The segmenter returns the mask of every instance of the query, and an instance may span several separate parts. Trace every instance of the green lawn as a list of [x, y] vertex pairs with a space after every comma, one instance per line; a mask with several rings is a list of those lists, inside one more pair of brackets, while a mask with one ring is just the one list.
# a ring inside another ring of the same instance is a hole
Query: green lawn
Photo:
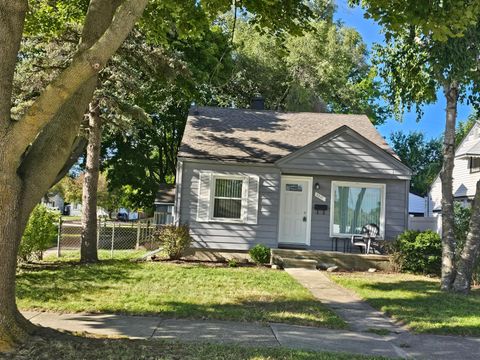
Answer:
[[260, 348], [242, 347], [231, 345], [216, 345], [201, 343], [185, 343], [157, 341], [98, 339], [66, 336], [62, 339], [49, 339], [36, 343], [31, 343], [16, 353], [6, 358], [12, 360], [28, 360], [32, 359], [45, 360], [55, 359], [62, 360], [95, 359], [113, 360], [126, 359], [205, 360], [308, 360], [380, 360], [386, 358], [349, 354], [305, 351], [299, 350], [290, 350], [279, 348]]
[[[24, 310], [31, 309], [64, 312], [95, 312], [137, 314], [157, 314], [164, 317], [177, 318], [201, 318], [246, 321], [275, 322], [341, 328], [345, 326], [344, 322], [319, 302], [304, 288], [283, 271], [252, 267], [229, 268], [225, 267], [213, 267], [196, 264], [178, 264], [154, 262], [136, 263], [126, 260], [106, 260], [94, 265], [79, 265], [75, 263], [63, 261], [19, 270], [17, 278], [17, 296], [19, 307]], [[109, 256], [102, 252], [101, 256]], [[131, 256], [126, 252], [125, 257]]]
[[64, 222], [73, 221], [77, 221], [81, 220], [81, 216], [76, 216], [62, 215], [62, 219]]
[[383, 311], [395, 318], [404, 321], [414, 332], [425, 333], [480, 336], [480, 289], [474, 291], [471, 295], [467, 296], [444, 293], [439, 290], [439, 280], [421, 276], [407, 274], [359, 273], [340, 273], [329, 275], [332, 279], [341, 285], [354, 290], [374, 307]]

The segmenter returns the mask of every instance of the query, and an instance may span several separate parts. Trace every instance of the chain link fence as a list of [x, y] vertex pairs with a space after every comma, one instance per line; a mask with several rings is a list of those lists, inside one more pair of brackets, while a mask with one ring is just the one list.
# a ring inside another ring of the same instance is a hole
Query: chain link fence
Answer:
[[[119, 251], [124, 252], [129, 250], [136, 251], [143, 249], [151, 250], [154, 246], [153, 242], [155, 232], [164, 225], [158, 225], [153, 218], [132, 222], [123, 222], [104, 219], [100, 219], [97, 224], [97, 246], [98, 250], [109, 251], [113, 259], [115, 252]], [[82, 228], [80, 221], [64, 221], [60, 220], [58, 228], [57, 249], [57, 256], [60, 257], [64, 251], [80, 251]]]

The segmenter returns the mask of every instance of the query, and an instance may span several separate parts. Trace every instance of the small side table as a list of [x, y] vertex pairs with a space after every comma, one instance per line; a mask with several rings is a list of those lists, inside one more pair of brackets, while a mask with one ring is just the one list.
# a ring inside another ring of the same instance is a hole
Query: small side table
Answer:
[[338, 251], [338, 244], [339, 240], [342, 241], [343, 241], [343, 253], [349, 252], [351, 251], [350, 246], [350, 238], [342, 237], [332, 237], [331, 240], [331, 250], [334, 251]]

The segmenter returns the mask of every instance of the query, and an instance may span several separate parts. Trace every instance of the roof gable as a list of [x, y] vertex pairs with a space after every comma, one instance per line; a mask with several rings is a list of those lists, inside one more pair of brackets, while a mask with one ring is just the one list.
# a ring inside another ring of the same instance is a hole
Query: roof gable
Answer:
[[469, 132], [462, 141], [457, 148], [455, 153], [455, 157], [461, 159], [461, 158], [476, 157], [480, 156], [480, 126], [478, 120], [472, 127]]
[[349, 127], [345, 125], [337, 129], [279, 160], [275, 163], [278, 167], [292, 171], [297, 170], [308, 169], [313, 173], [336, 172], [340, 171], [346, 175], [348, 174], [357, 175], [360, 173], [365, 173], [369, 176], [385, 175], [392, 176], [410, 176], [413, 172], [397, 158], [387, 151], [381, 148], [360, 134]]

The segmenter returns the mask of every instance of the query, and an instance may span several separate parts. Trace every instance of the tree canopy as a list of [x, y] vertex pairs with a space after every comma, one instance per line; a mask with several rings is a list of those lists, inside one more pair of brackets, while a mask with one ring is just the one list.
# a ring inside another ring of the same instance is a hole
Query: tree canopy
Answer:
[[457, 37], [462, 37], [472, 27], [477, 26], [480, 14], [480, 3], [475, 0], [460, 1], [455, 0], [412, 1], [398, 0], [349, 0], [350, 5], [361, 5], [366, 11], [366, 16], [374, 19], [388, 31], [399, 32], [405, 27], [414, 27], [419, 28], [421, 33], [430, 35], [434, 40], [445, 41], [450, 38]]
[[410, 184], [410, 191], [418, 195], [423, 196], [427, 195], [431, 185], [438, 175], [442, 164], [442, 143], [441, 139], [436, 139], [426, 140], [423, 132], [411, 132], [407, 134], [398, 131], [391, 134], [390, 138], [390, 142], [393, 149], [400, 158], [402, 162], [413, 170], [413, 175]]
[[344, 113], [366, 113], [375, 124], [383, 123], [385, 116], [385, 109], [377, 103], [379, 94], [375, 68], [369, 64], [366, 46], [357, 30], [333, 22], [328, 19], [319, 18], [309, 23], [309, 28], [302, 34], [290, 34], [280, 37], [269, 34], [259, 34], [250, 24], [238, 19], [234, 37], [234, 48], [233, 53], [234, 69], [228, 82], [218, 88], [214, 102], [224, 106], [248, 107], [253, 96], [259, 92], [265, 99], [265, 104], [268, 109], [295, 111], [314, 111]]

